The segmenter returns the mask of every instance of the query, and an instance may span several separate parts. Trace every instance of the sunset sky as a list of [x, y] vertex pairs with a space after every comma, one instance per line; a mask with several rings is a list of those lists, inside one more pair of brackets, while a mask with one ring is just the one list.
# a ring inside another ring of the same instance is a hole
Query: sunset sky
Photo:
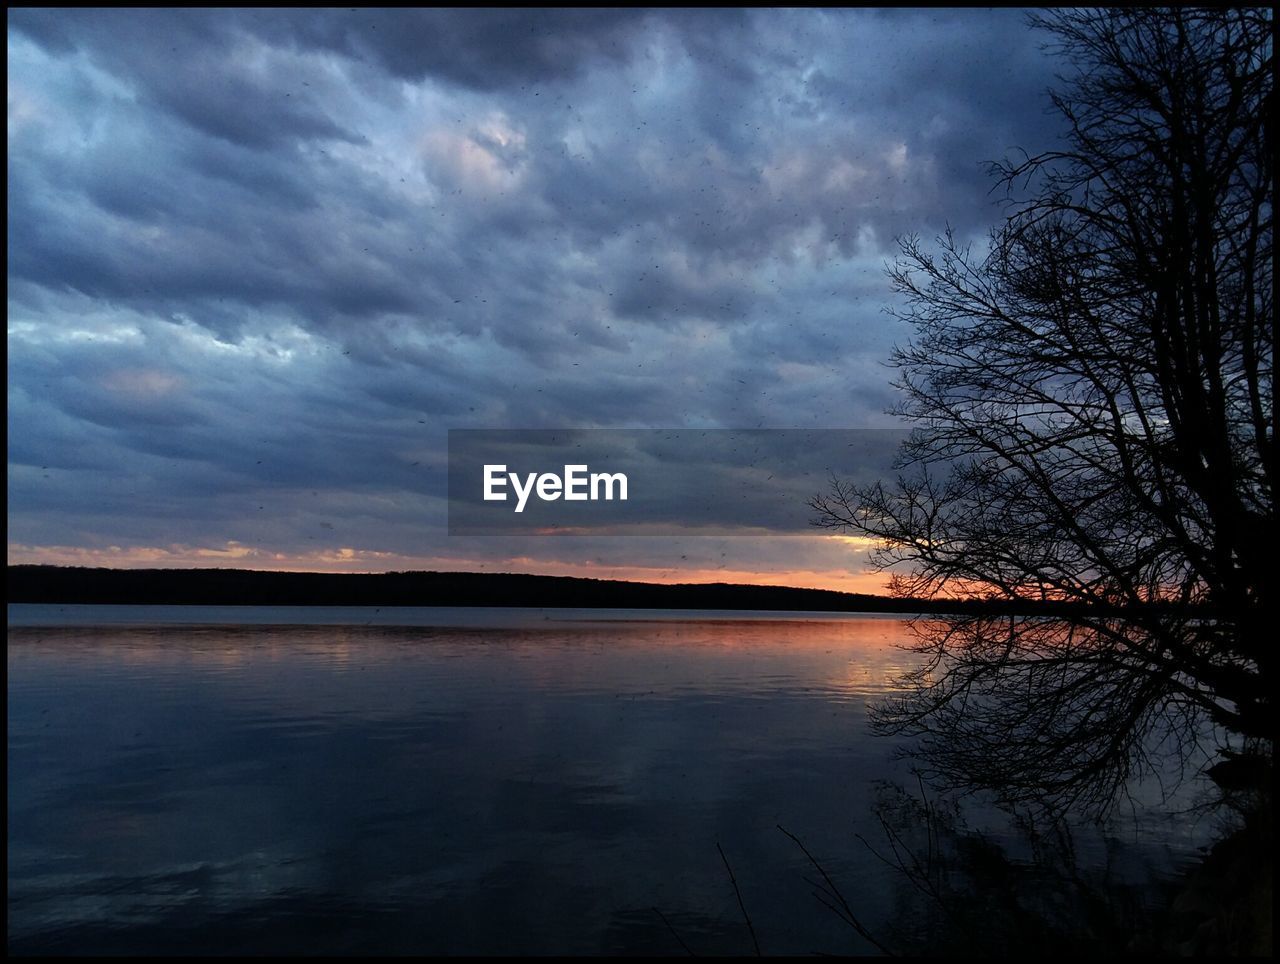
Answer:
[[467, 569], [678, 581], [758, 582], [878, 591], [885, 577], [865, 572], [866, 546], [854, 539], [781, 526], [761, 536], [448, 536], [443, 465], [448, 428], [894, 428], [889, 350], [910, 333], [885, 312], [894, 303], [884, 269], [901, 234], [935, 237], [947, 225], [979, 244], [1002, 213], [983, 162], [1054, 147], [1059, 124], [1046, 110], [1055, 64], [1017, 10], [546, 11], [11, 10], [8, 18], [9, 563], [342, 570]]

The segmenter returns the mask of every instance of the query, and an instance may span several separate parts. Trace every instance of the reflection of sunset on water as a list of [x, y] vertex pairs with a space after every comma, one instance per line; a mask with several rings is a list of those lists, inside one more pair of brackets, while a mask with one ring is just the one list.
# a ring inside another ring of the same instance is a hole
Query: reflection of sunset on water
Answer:
[[[519, 676], [532, 686], [564, 687], [605, 670], [625, 678], [628, 672], [682, 686], [751, 688], [756, 675], [777, 685], [772, 667], [788, 664], [787, 680], [804, 678], [806, 686], [866, 694], [884, 691], [915, 657], [901, 649], [914, 638], [905, 618], [890, 615], [700, 613], [692, 611], [641, 611], [527, 610], [492, 611], [486, 616], [493, 625], [407, 625], [448, 620], [467, 611], [387, 608], [372, 612], [356, 609], [319, 610], [331, 619], [361, 620], [359, 625], [227, 625], [115, 626], [90, 629], [56, 625], [11, 627], [10, 663], [31, 660], [64, 668], [94, 664], [109, 675], [128, 676], [132, 666], [179, 675], [190, 667], [216, 676], [240, 673], [251, 679], [262, 669], [275, 666], [333, 678], [406, 666], [500, 666], [505, 677]], [[203, 618], [235, 618], [238, 607], [204, 607]], [[717, 683], [713, 672], [728, 665], [735, 670]], [[290, 694], [274, 690], [277, 699]]]
[[[869, 915], [884, 904], [889, 872], [867, 860], [854, 834], [876, 835], [871, 810], [879, 780], [909, 780], [898, 739], [871, 736], [866, 712], [915, 661], [908, 621], [885, 615], [644, 610], [475, 610], [440, 608], [25, 606], [10, 606], [9, 687], [11, 936], [85, 926], [85, 899], [93, 899], [93, 920], [148, 929], [183, 921], [201, 932], [240, 913], [279, 922], [312, 905], [349, 922], [401, 914], [417, 947], [455, 926], [459, 906], [488, 921], [500, 893], [509, 927], [524, 927], [532, 947], [578, 947], [583, 932], [606, 933], [619, 908], [665, 906], [717, 917], [724, 879], [714, 843], [725, 843], [757, 897], [756, 920], [777, 935], [821, 933], [830, 920], [801, 883], [808, 865], [776, 828], [780, 823], [812, 840]], [[79, 898], [66, 896], [66, 873], [77, 874]], [[775, 936], [777, 948], [805, 949]]]

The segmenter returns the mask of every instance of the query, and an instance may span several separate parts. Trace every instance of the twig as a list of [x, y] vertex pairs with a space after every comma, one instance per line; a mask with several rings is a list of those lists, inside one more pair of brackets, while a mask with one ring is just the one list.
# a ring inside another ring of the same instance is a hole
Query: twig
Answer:
[[888, 957], [897, 956], [891, 950], [877, 940], [857, 918], [843, 895], [822, 866], [808, 850], [799, 838], [778, 824], [777, 828], [796, 844], [825, 881], [825, 893], [838, 902], [839, 908], [825, 898], [823, 890], [816, 890], [812, 893], [819, 901], [854, 929], [857, 933]]
[[762, 956], [762, 954], [753, 925], [745, 907], [735, 876], [720, 844], [717, 841], [717, 848], [728, 873], [741, 911], [749, 931], [754, 947], [756, 956]]
[[[876, 813], [893, 855], [892, 860], [874, 847], [860, 834], [854, 834], [871, 854], [898, 873], [919, 892], [934, 902], [948, 919], [973, 940], [978, 939], [972, 927], [970, 919], [949, 901], [942, 892], [942, 867], [934, 874], [931, 855], [929, 867], [922, 867], [919, 858], [903, 838], [891, 826], [883, 813]], [[933, 824], [933, 833], [937, 833], [936, 812], [926, 798], [926, 831]], [[936, 843], [937, 853], [941, 855], [941, 842]], [[910, 867], [904, 854], [910, 861]]]
[[655, 905], [652, 909], [660, 918], [676, 940], [689, 956], [699, 956], [689, 948], [669, 921]]

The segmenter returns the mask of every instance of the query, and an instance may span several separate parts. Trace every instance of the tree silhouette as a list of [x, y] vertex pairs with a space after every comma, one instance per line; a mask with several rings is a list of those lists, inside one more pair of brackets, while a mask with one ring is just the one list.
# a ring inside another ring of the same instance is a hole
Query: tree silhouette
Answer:
[[948, 233], [933, 248], [908, 238], [890, 275], [916, 337], [893, 357], [905, 400], [898, 411], [914, 424], [896, 484], [859, 488], [833, 482], [831, 493], [813, 499], [817, 525], [851, 529], [879, 540], [878, 562], [892, 572], [894, 593], [906, 596], [1057, 600], [1072, 604], [1037, 616], [970, 616], [918, 624], [918, 647], [929, 655], [904, 698], [879, 708], [878, 727], [917, 734], [929, 774], [944, 786], [994, 789], [1008, 801], [1105, 810], [1123, 795], [1131, 777], [1166, 751], [1186, 760], [1207, 734], [1227, 753], [1271, 746], [1275, 440], [1272, 262], [1272, 16], [1266, 10], [1089, 10], [1035, 17], [1071, 71], [1051, 97], [1066, 123], [1065, 148], [992, 167], [1008, 203], [1005, 221], [979, 250]]

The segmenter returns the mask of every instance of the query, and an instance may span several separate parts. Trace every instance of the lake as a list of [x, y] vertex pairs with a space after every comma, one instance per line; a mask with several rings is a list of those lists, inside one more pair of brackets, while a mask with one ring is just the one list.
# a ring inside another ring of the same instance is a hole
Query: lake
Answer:
[[[866, 712], [913, 663], [908, 623], [896, 616], [575, 610], [10, 606], [8, 612], [8, 950], [19, 953], [200, 953], [715, 954], [754, 953], [738, 893], [764, 953], [876, 953], [876, 948], [814, 898], [814, 866], [778, 825], [798, 836], [873, 936], [914, 926], [909, 883], [868, 848], [886, 851], [886, 832], [874, 810], [896, 783], [917, 790], [895, 740], [868, 734]], [[1131, 813], [1104, 834], [1080, 836], [1080, 860], [1089, 869], [1133, 879], [1166, 879], [1195, 855], [1212, 827], [1167, 805]], [[977, 805], [970, 815], [1014, 854], [1018, 837], [997, 811]]]

